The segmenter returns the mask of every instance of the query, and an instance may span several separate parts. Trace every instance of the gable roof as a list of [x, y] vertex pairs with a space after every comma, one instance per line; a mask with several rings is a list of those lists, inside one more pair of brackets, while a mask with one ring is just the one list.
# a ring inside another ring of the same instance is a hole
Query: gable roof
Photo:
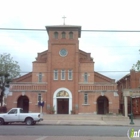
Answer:
[[79, 59], [80, 61], [84, 61], [88, 62], [86, 61], [93, 62], [93, 58], [89, 55], [91, 55], [91, 53], [88, 53], [79, 49]]
[[47, 54], [48, 50], [44, 51], [40, 53], [39, 52], [36, 58], [36, 59], [37, 60], [32, 63], [37, 62], [46, 62], [47, 60]]
[[94, 80], [95, 84], [97, 81], [98, 83], [100, 82], [104, 82], [107, 83], [105, 82], [111, 83], [115, 83], [115, 79], [112, 79], [108, 77], [97, 72], [94, 72]]
[[30, 72], [20, 77], [13, 79], [12, 83], [13, 82], [32, 82], [32, 72]]

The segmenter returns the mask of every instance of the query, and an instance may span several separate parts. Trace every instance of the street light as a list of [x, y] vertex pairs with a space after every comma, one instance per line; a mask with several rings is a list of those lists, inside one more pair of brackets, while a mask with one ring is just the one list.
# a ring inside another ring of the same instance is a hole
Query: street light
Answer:
[[131, 98], [131, 112], [130, 117], [131, 121], [130, 124], [133, 125], [134, 124], [133, 120], [133, 116], [132, 105], [132, 96], [130, 96]]

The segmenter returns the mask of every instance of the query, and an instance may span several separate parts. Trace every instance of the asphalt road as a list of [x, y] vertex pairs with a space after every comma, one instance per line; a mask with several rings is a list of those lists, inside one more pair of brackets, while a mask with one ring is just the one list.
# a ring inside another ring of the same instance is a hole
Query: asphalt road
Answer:
[[93, 136], [91, 137], [95, 136], [104, 137], [102, 136], [109, 137], [127, 137], [127, 133], [128, 129], [134, 128], [135, 130], [139, 130], [140, 128], [140, 127], [133, 127], [115, 126], [61, 126], [43, 125], [38, 124], [33, 126], [19, 125], [6, 125], [0, 126], [0, 136], [16, 136], [20, 135], [25, 136]]

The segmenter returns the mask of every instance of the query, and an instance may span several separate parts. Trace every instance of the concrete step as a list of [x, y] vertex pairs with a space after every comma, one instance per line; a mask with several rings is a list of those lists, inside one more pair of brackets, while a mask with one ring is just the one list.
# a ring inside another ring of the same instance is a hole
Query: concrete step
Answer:
[[111, 121], [115, 120], [113, 121], [124, 120], [129, 120], [129, 118], [127, 117], [122, 116], [118, 115], [119, 116], [115, 115], [88, 115], [84, 114], [80, 115], [82, 114], [78, 115], [68, 115], [54, 114], [47, 114], [43, 115], [44, 120], [113, 120]]
[[105, 115], [107, 116], [103, 116], [102, 120], [107, 121], [124, 121], [129, 120], [129, 117], [121, 116], [117, 116]]

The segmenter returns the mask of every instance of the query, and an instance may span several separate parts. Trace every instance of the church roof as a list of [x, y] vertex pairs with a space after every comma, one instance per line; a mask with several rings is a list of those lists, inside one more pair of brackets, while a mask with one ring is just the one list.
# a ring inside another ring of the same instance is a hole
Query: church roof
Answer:
[[78, 30], [78, 37], [81, 37], [81, 26], [75, 25], [51, 25], [49, 26], [45, 26], [48, 33], [49, 33], [50, 30], [70, 30], [68, 31], [74, 30]]
[[[95, 83], [98, 82], [104, 82], [115, 83], [115, 79], [112, 79], [106, 76], [99, 73], [95, 71], [94, 70], [95, 77], [94, 81]], [[97, 79], [97, 77], [98, 77], [98, 78]]]

